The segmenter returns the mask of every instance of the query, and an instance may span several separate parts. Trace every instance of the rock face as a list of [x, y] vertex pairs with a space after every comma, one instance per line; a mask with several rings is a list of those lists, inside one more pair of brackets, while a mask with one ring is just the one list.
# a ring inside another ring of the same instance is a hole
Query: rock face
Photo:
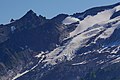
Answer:
[[[54, 18], [50, 20], [45, 18], [46, 17], [38, 16], [31, 10], [30, 10], [21, 18], [17, 20], [11, 22], [11, 23], [4, 25], [0, 25], [0, 53], [0, 68], [1, 76], [3, 76], [3, 78], [1, 77], [2, 80], [7, 79], [16, 74], [11, 74], [14, 73], [18, 72], [20, 71], [25, 69], [23, 68], [29, 68], [33, 65], [35, 65], [38, 60], [38, 59], [35, 58], [35, 55], [42, 51], [50, 51], [54, 49], [58, 45], [60, 45], [64, 38], [69, 35], [67, 30], [70, 30], [64, 27], [66, 26], [62, 24], [62, 21], [61, 23], [55, 22], [55, 18], [57, 21], [59, 17], [60, 18], [62, 17], [57, 16]], [[66, 15], [63, 14], [64, 17], [61, 19], [65, 20], [64, 19]], [[10, 72], [10, 74], [8, 70], [13, 70]], [[6, 78], [6, 75], [8, 75], [8, 78]], [[17, 67], [18, 69], [15, 68]]]
[[107, 6], [97, 7], [89, 9], [82, 13], [78, 13], [71, 15], [64, 14], [60, 14], [55, 17], [51, 19], [47, 19], [41, 15], [37, 16], [32, 10], [29, 10], [22, 18], [15, 20], [8, 24], [4, 25], [0, 24], [0, 80], [119, 80], [120, 78], [119, 65], [120, 67], [120, 15], [119, 17], [120, 9], [120, 3], [115, 4]]

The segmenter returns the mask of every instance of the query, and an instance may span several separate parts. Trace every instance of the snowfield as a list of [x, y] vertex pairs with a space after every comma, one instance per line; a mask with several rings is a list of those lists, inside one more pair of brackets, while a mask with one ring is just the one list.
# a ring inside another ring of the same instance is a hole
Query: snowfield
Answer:
[[62, 61], [67, 60], [72, 60], [75, 56], [76, 51], [81, 47], [85, 46], [89, 46], [87, 45], [86, 44], [90, 38], [94, 37], [95, 36], [101, 32], [102, 31], [103, 31], [102, 34], [99, 35], [94, 41], [95, 44], [96, 42], [99, 38], [103, 38], [104, 39], [108, 38], [113, 34], [114, 30], [118, 28], [119, 26], [117, 25], [120, 25], [120, 21], [118, 19], [114, 19], [111, 21], [119, 21], [117, 22], [118, 23], [112, 24], [110, 28], [106, 28], [106, 27], [110, 21], [107, 20], [105, 23], [105, 21], [101, 23], [102, 22], [98, 23], [100, 25], [93, 26], [89, 29], [82, 33], [74, 37], [73, 38], [71, 41], [63, 46], [61, 46], [55, 49], [46, 55], [46, 59], [42, 62], [46, 62], [46, 66], [47, 65], [49, 64], [54, 65]]
[[68, 25], [74, 23], [81, 20], [77, 19], [79, 18], [75, 18], [71, 16], [67, 16], [69, 17], [65, 18], [65, 20], [63, 20], [63, 24]]
[[[97, 13], [97, 15], [93, 16], [89, 16], [89, 15], [81, 21], [78, 19], [70, 16], [64, 19], [66, 20], [63, 20], [63, 24], [68, 25], [69, 25], [78, 21], [81, 23], [79, 24], [78, 24], [76, 29], [72, 32], [70, 34], [69, 38], [73, 37], [72, 38], [72, 40], [68, 43], [63, 46], [61, 46], [55, 49], [48, 54], [46, 55], [46, 59], [42, 62], [46, 62], [45, 66], [46, 65], [49, 64], [54, 65], [60, 62], [66, 60], [64, 59], [68, 60], [72, 60], [75, 56], [76, 51], [81, 47], [86, 46], [87, 48], [88, 44], [87, 46], [86, 44], [90, 38], [91, 38], [98, 34], [102, 31], [103, 31], [102, 34], [101, 34], [95, 39], [93, 43], [97, 43], [96, 42], [99, 38], [103, 38], [104, 39], [108, 38], [113, 34], [114, 30], [118, 28], [120, 25], [120, 18], [119, 16], [115, 18], [110, 20], [110, 17], [117, 11], [119, 11], [120, 6], [118, 6], [112, 9], [106, 10], [105, 10], [101, 12]], [[111, 25], [110, 27], [106, 27], [109, 26], [110, 23]], [[112, 23], [117, 22], [114, 24]]]

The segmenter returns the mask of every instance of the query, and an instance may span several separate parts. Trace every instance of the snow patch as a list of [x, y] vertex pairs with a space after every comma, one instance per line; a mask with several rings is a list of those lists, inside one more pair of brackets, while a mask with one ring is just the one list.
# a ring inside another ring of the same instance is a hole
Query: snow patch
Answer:
[[24, 72], [20, 74], [19, 72], [12, 80], [14, 80], [20, 77], [29, 72], [29, 70], [28, 70]]
[[13, 76], [12, 80], [15, 80], [20, 77], [26, 74], [36, 68], [43, 59], [45, 57], [42, 57], [41, 61], [40, 59], [38, 63], [29, 70], [27, 70], [21, 73], [18, 73], [14, 78]]
[[102, 60], [99, 60], [101, 61], [98, 61], [95, 63], [102, 64], [106, 61]]
[[39, 58], [44, 54], [43, 50], [42, 52], [35, 56], [35, 57]]
[[119, 46], [113, 50], [112, 51], [111, 53], [115, 53], [114, 54], [118, 53], [119, 49], [120, 51], [120, 46]]
[[120, 57], [119, 57], [115, 59], [110, 62], [112, 64], [119, 63], [120, 61]]
[[86, 61], [82, 61], [84, 62], [76, 63], [72, 64], [73, 66], [85, 64], [88, 62]]
[[16, 29], [16, 27], [15, 26], [11, 26], [11, 30], [13, 33]]
[[[103, 26], [105, 31], [97, 37], [94, 41], [95, 43], [98, 39], [102, 38], [100, 39], [105, 39], [110, 37], [113, 33], [115, 30], [116, 29], [118, 29], [120, 25], [120, 20], [119, 22], [120, 19], [117, 19], [120, 18], [120, 17], [118, 17], [118, 18], [110, 20], [106, 22], [102, 23], [104, 22], [98, 24], [102, 26]], [[106, 28], [106, 26], [108, 26], [108, 23], [112, 25], [110, 25], [109, 24], [110, 28]], [[113, 22], [115, 22], [118, 21], [117, 23], [113, 24]]]
[[101, 38], [105, 39], [111, 36], [114, 31], [116, 28], [114, 27], [115, 28], [111, 27], [113, 28], [109, 28], [100, 35], [99, 38]]
[[116, 12], [120, 11], [120, 5], [115, 7], [116, 11]]
[[84, 20], [80, 21], [80, 23], [76, 29], [72, 32], [70, 33], [70, 37], [71, 37], [78, 34], [79, 33], [83, 32], [83, 31], [92, 26], [96, 24], [101, 22], [108, 21], [113, 14], [115, 10], [116, 9], [109, 9], [111, 10], [106, 10], [98, 13], [97, 15], [93, 16], [88, 15]]
[[73, 17], [69, 16], [70, 17], [65, 18], [62, 23], [66, 25], [67, 25], [80, 21], [78, 18]]
[[[74, 57], [77, 50], [81, 47], [85, 46], [86, 43], [89, 39], [90, 38], [94, 36], [102, 30], [98, 28], [95, 28], [97, 29], [90, 30], [78, 35], [72, 39], [69, 43], [63, 46], [57, 48], [52, 51], [48, 54], [46, 56], [46, 60], [42, 61], [45, 62], [47, 62], [47, 64], [55, 65], [56, 64], [59, 62], [63, 61], [64, 60], [72, 60]], [[91, 33], [90, 35], [88, 34]]]

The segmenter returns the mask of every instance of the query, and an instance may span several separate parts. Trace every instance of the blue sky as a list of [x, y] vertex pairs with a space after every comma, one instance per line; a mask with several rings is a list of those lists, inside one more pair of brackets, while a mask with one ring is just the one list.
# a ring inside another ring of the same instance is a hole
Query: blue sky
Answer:
[[23, 16], [27, 11], [31, 9], [39, 15], [41, 14], [42, 15], [48, 18], [51, 18], [57, 15], [58, 14], [63, 13], [72, 14], [77, 12], [81, 12], [87, 9], [92, 7], [106, 5], [113, 4], [119, 2], [119, 0], [0, 0], [0, 24], [3, 23], [7, 23], [9, 22], [11, 18], [16, 19], [17, 19]]

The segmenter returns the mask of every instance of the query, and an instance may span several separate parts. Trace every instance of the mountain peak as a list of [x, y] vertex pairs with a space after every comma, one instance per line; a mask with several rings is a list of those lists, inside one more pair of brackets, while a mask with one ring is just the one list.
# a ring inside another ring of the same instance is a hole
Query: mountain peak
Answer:
[[28, 15], [28, 16], [33, 15], [37, 16], [35, 12], [33, 10], [29, 10], [25, 15], [25, 16]]
[[34, 18], [39, 19], [37, 18], [42, 19], [47, 19], [41, 15], [38, 16], [34, 11], [30, 9], [22, 18], [27, 18], [32, 19]]
[[[37, 15], [33, 10], [29, 10], [20, 20], [24, 20], [37, 21], [35, 20], [39, 21], [40, 17], [39, 19], [39, 15], [38, 17]], [[23, 21], [23, 22], [24, 22], [25, 21]]]
[[34, 11], [31, 9], [26, 13], [30, 14], [34, 14]]

